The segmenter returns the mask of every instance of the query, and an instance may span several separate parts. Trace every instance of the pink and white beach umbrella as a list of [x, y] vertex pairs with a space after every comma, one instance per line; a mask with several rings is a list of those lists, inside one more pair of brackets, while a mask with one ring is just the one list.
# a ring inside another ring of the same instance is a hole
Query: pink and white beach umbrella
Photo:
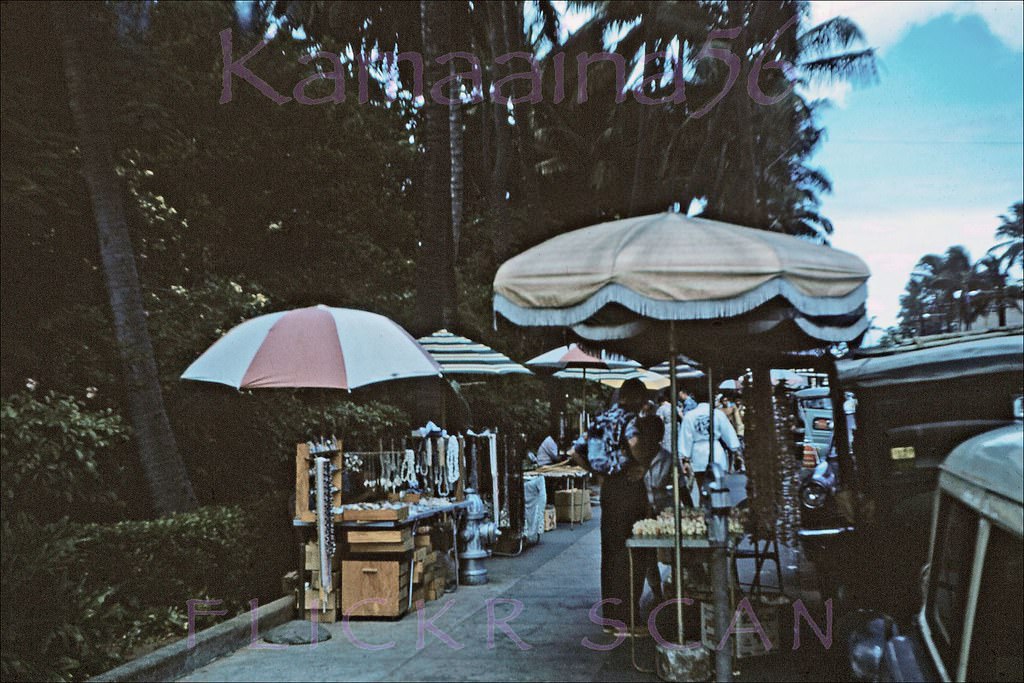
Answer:
[[406, 330], [385, 316], [365, 311], [318, 306], [268, 314], [247, 321], [233, 328], [206, 351], [181, 375], [182, 379], [220, 383], [240, 389], [265, 388], [329, 388], [349, 390], [373, 383], [398, 379], [441, 375], [440, 367]]

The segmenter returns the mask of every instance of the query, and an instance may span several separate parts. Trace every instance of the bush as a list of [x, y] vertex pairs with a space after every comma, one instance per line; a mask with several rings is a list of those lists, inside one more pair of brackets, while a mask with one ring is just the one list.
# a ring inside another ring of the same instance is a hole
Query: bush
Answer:
[[[280, 577], [289, 566], [288, 536], [272, 536], [268, 517], [277, 506], [263, 504], [251, 507], [209, 507], [156, 520], [119, 522], [114, 524], [36, 524], [23, 514], [4, 519], [2, 556], [3, 642], [2, 679], [78, 680], [102, 672], [129, 657], [138, 646], [175, 635], [186, 636], [188, 599], [220, 599], [224, 602], [211, 609], [227, 609], [229, 616], [245, 611], [254, 597], [265, 603], [280, 596]], [[197, 617], [198, 630], [226, 617]]]
[[103, 482], [117, 480], [118, 468], [107, 456], [111, 448], [127, 441], [128, 430], [121, 418], [109, 409], [89, 410], [77, 398], [48, 391], [40, 396], [29, 389], [4, 398], [0, 406], [0, 471], [2, 475], [2, 500], [4, 508], [17, 510], [42, 523], [51, 523], [70, 515], [81, 519], [88, 510], [118, 505], [117, 497]]

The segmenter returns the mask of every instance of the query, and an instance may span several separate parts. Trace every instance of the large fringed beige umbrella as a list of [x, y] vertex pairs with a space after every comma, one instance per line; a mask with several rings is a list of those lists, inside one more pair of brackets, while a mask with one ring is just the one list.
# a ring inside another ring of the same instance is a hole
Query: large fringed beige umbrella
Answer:
[[[710, 397], [714, 395], [713, 367], [768, 367], [788, 352], [858, 342], [869, 326], [865, 313], [867, 267], [857, 256], [795, 237], [673, 213], [664, 213], [613, 221], [559, 235], [507, 261], [496, 271], [494, 310], [518, 326], [566, 326], [580, 337], [652, 363], [668, 356], [672, 394], [676, 395], [676, 358], [680, 350], [704, 360]], [[712, 558], [716, 634], [726, 633], [729, 622], [728, 583], [723, 512], [721, 501], [708, 525], [715, 547]], [[678, 453], [674, 452], [676, 613], [679, 641], [683, 642]], [[731, 680], [731, 647], [716, 652], [716, 681]], [[678, 447], [678, 426], [672, 421], [673, 451]], [[708, 439], [714, 440], [713, 409]]]

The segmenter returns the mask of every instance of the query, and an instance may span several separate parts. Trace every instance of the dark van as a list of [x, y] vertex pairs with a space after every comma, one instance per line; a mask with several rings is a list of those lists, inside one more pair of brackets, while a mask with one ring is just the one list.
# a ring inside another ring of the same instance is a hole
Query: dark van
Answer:
[[1024, 328], [925, 337], [893, 348], [861, 349], [837, 363], [838, 390], [856, 395], [856, 426], [851, 451], [840, 443], [841, 457], [851, 458], [853, 475], [840, 483], [840, 492], [815, 510], [804, 510], [801, 534], [803, 548], [814, 563], [824, 592], [847, 607], [876, 608], [899, 619], [908, 619], [919, 602], [919, 572], [927, 557], [930, 523], [940, 464], [956, 446], [979, 434], [1014, 423], [1014, 402], [1024, 391]]

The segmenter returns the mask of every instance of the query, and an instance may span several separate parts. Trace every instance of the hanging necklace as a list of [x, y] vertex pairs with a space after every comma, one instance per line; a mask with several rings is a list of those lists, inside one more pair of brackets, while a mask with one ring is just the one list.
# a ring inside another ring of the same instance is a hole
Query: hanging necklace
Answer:
[[458, 437], [451, 437], [448, 444], [446, 455], [446, 477], [449, 488], [455, 485], [459, 479], [460, 471], [459, 453], [460, 453], [459, 441]]
[[397, 483], [400, 485], [402, 482], [407, 483], [410, 487], [415, 487], [417, 483], [416, 475], [417, 467], [415, 452], [411, 449], [406, 449], [404, 453], [404, 460], [402, 464], [400, 476]]

